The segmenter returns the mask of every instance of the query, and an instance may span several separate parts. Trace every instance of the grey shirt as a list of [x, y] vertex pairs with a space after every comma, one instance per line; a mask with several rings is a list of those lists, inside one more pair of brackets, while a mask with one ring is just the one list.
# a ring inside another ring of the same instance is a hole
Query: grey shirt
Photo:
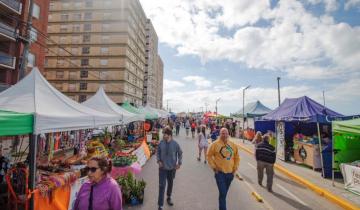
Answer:
[[181, 165], [182, 163], [182, 151], [179, 145], [176, 141], [172, 140], [168, 142], [164, 140], [161, 140], [159, 146], [158, 144], [157, 153], [157, 161], [161, 161], [163, 164], [163, 169], [167, 170], [171, 170], [175, 169], [176, 165], [177, 164]]

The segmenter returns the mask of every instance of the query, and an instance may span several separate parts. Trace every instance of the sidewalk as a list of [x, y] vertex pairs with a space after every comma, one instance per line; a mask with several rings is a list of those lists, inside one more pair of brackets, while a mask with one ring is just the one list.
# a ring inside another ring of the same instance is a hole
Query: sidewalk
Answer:
[[[350, 202], [351, 203], [360, 207], [360, 196], [359, 196], [348, 191], [344, 189], [344, 185], [343, 180], [335, 180], [335, 186], [332, 186], [332, 180], [326, 179], [324, 179], [321, 175], [321, 173], [294, 163], [285, 162], [277, 159], [276, 164], [277, 164], [284, 167], [288, 170], [305, 179], [319, 187], [324, 189]], [[245, 141], [245, 143], [241, 140], [237, 138], [232, 138], [234, 142], [235, 142], [251, 150], [252, 151], [254, 151], [254, 145], [249, 142], [250, 141]]]

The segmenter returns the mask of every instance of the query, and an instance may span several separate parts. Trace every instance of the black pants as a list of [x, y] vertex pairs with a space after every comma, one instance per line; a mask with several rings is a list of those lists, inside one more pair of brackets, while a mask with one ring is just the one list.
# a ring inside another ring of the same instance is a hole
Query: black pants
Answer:
[[173, 181], [175, 177], [176, 170], [169, 170], [159, 169], [159, 189], [158, 202], [158, 206], [163, 206], [164, 202], [164, 196], [166, 184], [166, 180], [167, 182], [167, 197], [171, 197], [173, 185]]

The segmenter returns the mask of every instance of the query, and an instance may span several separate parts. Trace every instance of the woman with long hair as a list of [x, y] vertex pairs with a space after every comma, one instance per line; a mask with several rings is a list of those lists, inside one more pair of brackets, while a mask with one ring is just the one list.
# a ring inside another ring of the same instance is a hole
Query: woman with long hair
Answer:
[[201, 161], [201, 154], [203, 150], [204, 152], [204, 162], [206, 165], [207, 161], [207, 155], [208, 141], [206, 135], [206, 127], [203, 125], [201, 125], [201, 130], [198, 135], [198, 144], [199, 152], [198, 161]]

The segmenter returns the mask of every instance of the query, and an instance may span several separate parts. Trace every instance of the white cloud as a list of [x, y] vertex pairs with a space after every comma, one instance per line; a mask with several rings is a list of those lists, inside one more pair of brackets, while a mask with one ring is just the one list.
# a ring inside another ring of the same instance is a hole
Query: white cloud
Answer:
[[187, 76], [183, 78], [184, 81], [189, 82], [193, 82], [195, 83], [193, 84], [199, 88], [203, 88], [210, 87], [212, 85], [211, 81], [208, 80], [203, 77], [199, 76]]
[[[295, 0], [279, 1], [274, 8], [270, 8], [270, 1], [263, 0], [259, 1], [245, 0], [199, 0], [195, 1], [187, 0], [162, 0], [152, 1], [142, 0], [144, 9], [153, 22], [158, 33], [160, 42], [165, 43], [172, 47], [176, 48], [179, 55], [194, 55], [199, 57], [203, 63], [212, 60], [222, 60], [226, 59], [232, 62], [243, 63], [249, 68], [287, 71], [298, 70], [304, 66], [311, 66], [316, 72], [305, 71], [302, 76], [310, 79], [314, 75], [326, 75], [332, 77], [340, 72], [348, 78], [352, 78], [352, 73], [357, 71], [360, 64], [360, 27], [350, 25], [346, 23], [336, 23], [330, 13], [320, 16], [315, 16], [304, 8], [304, 3]], [[327, 11], [335, 11], [339, 6], [337, 0], [307, 0], [308, 3], [315, 4], [323, 3]], [[347, 0], [345, 7], [347, 8], [358, 5], [359, 0]], [[233, 33], [223, 34], [223, 28], [231, 29]], [[261, 26], [255, 24], [262, 20]], [[289, 73], [294, 76], [297, 72]]]
[[346, 11], [347, 10], [348, 10], [352, 8], [353, 7], [360, 8], [360, 0], [347, 0], [344, 7]]
[[166, 79], [164, 81], [164, 89], [166, 90], [170, 90], [180, 88], [185, 86], [185, 84], [179, 81], [175, 81]]

